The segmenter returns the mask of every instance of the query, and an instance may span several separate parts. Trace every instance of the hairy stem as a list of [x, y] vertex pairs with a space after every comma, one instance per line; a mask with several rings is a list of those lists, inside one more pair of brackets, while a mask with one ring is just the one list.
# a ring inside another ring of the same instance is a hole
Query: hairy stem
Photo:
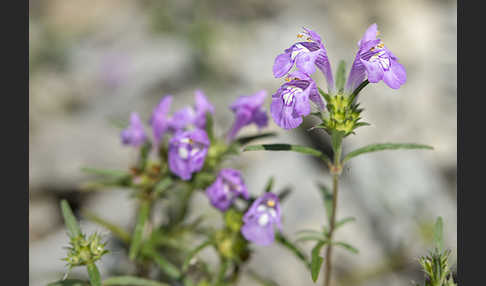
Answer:
[[332, 267], [332, 258], [333, 236], [335, 228], [336, 221], [337, 205], [338, 192], [339, 178], [342, 168], [341, 164], [342, 146], [342, 136], [338, 134], [333, 134], [333, 143], [334, 159], [334, 163], [331, 168], [331, 172], [333, 180], [332, 187], [332, 207], [331, 216], [329, 219], [329, 228], [328, 239], [330, 243], [327, 245], [324, 268], [325, 266], [324, 277], [324, 286], [330, 286], [331, 275]]
[[[333, 174], [333, 192], [332, 211], [330, 220], [329, 237], [329, 241], [333, 242], [332, 241], [335, 225], [336, 216], [337, 200], [339, 178], [339, 174]], [[324, 286], [329, 286], [331, 278], [332, 262], [331, 258], [332, 254], [332, 249], [333, 243], [328, 243], [327, 247], [324, 267], [325, 265], [324, 280]]]

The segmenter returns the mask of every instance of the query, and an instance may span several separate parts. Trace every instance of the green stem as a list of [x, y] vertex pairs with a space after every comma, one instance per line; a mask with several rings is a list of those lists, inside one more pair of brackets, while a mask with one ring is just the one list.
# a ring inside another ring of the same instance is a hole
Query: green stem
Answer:
[[94, 262], [87, 264], [87, 269], [89, 276], [90, 282], [92, 286], [102, 286], [100, 273]]
[[140, 207], [139, 208], [137, 222], [133, 234], [130, 247], [129, 254], [130, 259], [133, 260], [135, 259], [139, 252], [142, 244], [143, 234], [144, 229], [149, 217], [150, 213], [151, 201], [147, 199], [142, 199], [140, 203]]
[[332, 190], [332, 210], [330, 220], [330, 225], [328, 235], [328, 240], [331, 242], [327, 245], [324, 268], [325, 266], [324, 279], [324, 286], [330, 286], [332, 266], [332, 258], [333, 240], [333, 236], [336, 224], [337, 202], [338, 197], [339, 179], [342, 167], [341, 165], [342, 145], [342, 136], [333, 136], [335, 141], [333, 143], [334, 159], [334, 163], [331, 169], [332, 179], [333, 177]]

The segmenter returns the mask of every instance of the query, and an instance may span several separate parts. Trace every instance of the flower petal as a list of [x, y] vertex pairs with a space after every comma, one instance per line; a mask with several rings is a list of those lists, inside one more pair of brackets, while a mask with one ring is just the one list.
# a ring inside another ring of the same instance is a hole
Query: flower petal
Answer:
[[276, 78], [279, 78], [283, 76], [288, 73], [288, 72], [292, 67], [294, 62], [292, 61], [290, 53], [283, 53], [279, 55], [275, 58], [275, 59], [273, 67], [273, 73]]

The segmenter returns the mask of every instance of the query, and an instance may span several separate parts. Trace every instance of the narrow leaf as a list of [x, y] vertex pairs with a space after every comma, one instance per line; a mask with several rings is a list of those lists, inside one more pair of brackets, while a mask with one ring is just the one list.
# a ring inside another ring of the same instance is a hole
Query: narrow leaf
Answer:
[[346, 64], [344, 60], [341, 60], [339, 63], [336, 75], [336, 87], [338, 91], [342, 92], [344, 89], [345, 80], [346, 80], [345, 74]]
[[327, 162], [330, 162], [330, 160], [325, 154], [318, 150], [309, 147], [297, 145], [285, 144], [264, 144], [260, 145], [254, 145], [248, 146], [243, 149], [243, 151], [258, 151], [262, 150], [271, 151], [291, 151], [310, 155], [318, 157], [322, 159]]
[[76, 279], [65, 279], [67, 280], [56, 281], [58, 282], [49, 283], [47, 286], [89, 286], [89, 283], [85, 281]]
[[271, 192], [274, 182], [274, 177], [272, 177], [274, 176], [270, 177], [266, 184], [265, 189], [264, 191], [267, 192]]
[[436, 221], [434, 229], [434, 241], [436, 246], [440, 252], [444, 249], [443, 236], [443, 221], [442, 217], [439, 216]]
[[173, 181], [171, 177], [169, 176], [167, 176], [157, 183], [158, 184], [154, 187], [154, 191], [155, 197], [157, 197], [161, 195], [165, 190], [169, 188]]
[[426, 145], [411, 143], [384, 143], [380, 144], [373, 144], [362, 147], [351, 152], [346, 155], [343, 160], [343, 163], [356, 156], [367, 153], [385, 150], [410, 149], [424, 149], [433, 150], [433, 147]]
[[120, 177], [129, 176], [130, 174], [129, 172], [121, 170], [100, 169], [86, 167], [82, 167], [81, 170], [83, 172], [89, 173], [97, 175], [113, 177], [119, 178]]
[[281, 233], [277, 233], [276, 237], [276, 241], [289, 250], [299, 259], [304, 263], [306, 267], [310, 269], [310, 263], [309, 263], [306, 255], [295, 245], [291, 242]]
[[323, 262], [323, 258], [319, 255], [321, 249], [325, 244], [325, 242], [321, 241], [316, 244], [312, 250], [311, 267], [311, 273], [312, 279], [314, 283], [317, 281], [321, 266]]
[[349, 222], [352, 222], [356, 220], [356, 218], [352, 217], [347, 217], [349, 218], [345, 218], [337, 222], [336, 221], [335, 228], [336, 229], [340, 227]]
[[262, 276], [253, 270], [250, 269], [248, 272], [249, 276], [259, 283], [263, 286], [278, 286], [278, 284], [274, 281], [268, 278]]
[[360, 251], [351, 245], [347, 243], [341, 242], [333, 242], [332, 244], [340, 246], [351, 252], [355, 254], [358, 254], [359, 252]]
[[323, 96], [326, 102], [330, 102], [331, 100], [331, 99], [330, 95], [326, 93], [320, 88], [318, 88], [319, 92], [321, 95], [322, 96]]
[[142, 242], [144, 228], [149, 216], [150, 210], [150, 202], [146, 201], [142, 201], [139, 209], [137, 221], [132, 238], [129, 253], [130, 260], [134, 260], [138, 253], [140, 249]]
[[244, 145], [253, 141], [264, 138], [273, 137], [277, 135], [277, 134], [273, 132], [268, 132], [270, 133], [263, 133], [255, 135], [247, 136], [243, 136], [236, 139], [236, 142], [241, 145]]
[[80, 235], [81, 231], [77, 221], [74, 215], [73, 214], [71, 209], [67, 201], [63, 199], [61, 202], [61, 208], [65, 224], [69, 231], [70, 236], [72, 237], [76, 237]]
[[299, 237], [295, 242], [296, 243], [298, 243], [304, 241], [309, 241], [309, 240], [313, 241], [317, 241], [327, 243], [328, 241], [328, 239], [322, 234], [318, 235], [308, 235]]
[[119, 276], [117, 277], [112, 277], [107, 279], [103, 281], [103, 286], [168, 286], [168, 284], [163, 283], [151, 280], [140, 278], [132, 276]]
[[94, 286], [102, 286], [101, 280], [101, 276], [99, 271], [97, 267], [94, 263], [91, 263], [87, 264], [88, 275], [89, 275], [91, 285]]
[[333, 206], [332, 202], [333, 200], [333, 196], [331, 192], [325, 185], [318, 183], [318, 185], [323, 201], [328, 220], [330, 222], [332, 214], [332, 210]]
[[351, 95], [351, 102], [353, 102], [364, 87], [366, 87], [369, 83], [368, 79], [367, 79], [361, 83], [353, 92]]
[[205, 130], [211, 142], [215, 141], [214, 140], [214, 122], [212, 114], [210, 112], [206, 112], [205, 117], [206, 115], [206, 125]]
[[84, 212], [83, 215], [88, 219], [104, 227], [110, 231], [113, 235], [123, 241], [124, 243], [129, 244], [130, 240], [130, 234], [122, 228], [101, 218], [93, 213], [89, 212]]
[[292, 190], [291, 188], [287, 188], [283, 189], [283, 190], [279, 192], [277, 196], [278, 196], [280, 202], [282, 202], [291, 194]]
[[185, 258], [182, 269], [183, 272], [186, 272], [188, 268], [193, 257], [202, 250], [208, 246], [210, 246], [212, 243], [210, 240], [206, 241], [201, 244], [194, 249], [190, 251], [187, 257]]
[[161, 255], [159, 254], [154, 250], [149, 250], [151, 251], [146, 251], [144, 254], [148, 256], [152, 257], [162, 271], [166, 274], [173, 279], [178, 279], [182, 276], [178, 268], [173, 264]]
[[147, 141], [145, 143], [140, 150], [140, 155], [137, 167], [138, 167], [138, 170], [145, 170], [150, 152], [152, 147], [151, 143]]

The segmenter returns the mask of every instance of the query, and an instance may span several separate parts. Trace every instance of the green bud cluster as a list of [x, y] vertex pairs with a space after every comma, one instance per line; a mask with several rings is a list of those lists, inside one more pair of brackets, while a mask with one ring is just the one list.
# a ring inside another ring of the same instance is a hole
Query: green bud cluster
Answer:
[[330, 134], [334, 131], [338, 131], [344, 133], [344, 136], [354, 133], [355, 129], [361, 126], [370, 125], [367, 123], [359, 121], [361, 120], [360, 113], [364, 110], [360, 108], [358, 103], [354, 103], [350, 97], [345, 95], [339, 92], [336, 96], [326, 96], [327, 106], [328, 112], [323, 113], [324, 117], [322, 118], [323, 120], [322, 127]]
[[70, 267], [86, 265], [94, 262], [100, 259], [104, 254], [109, 253], [105, 248], [107, 242], [101, 243], [101, 236], [96, 233], [91, 235], [86, 239], [86, 235], [82, 234], [78, 236], [70, 238], [70, 246], [66, 249], [68, 249], [68, 254], [67, 258], [62, 259], [67, 262]]
[[242, 225], [242, 220], [243, 214], [235, 209], [230, 209], [224, 213], [225, 228], [224, 228], [215, 233], [214, 238], [219, 254], [225, 258], [233, 260], [238, 260], [245, 261], [249, 256], [248, 242], [244, 238], [241, 234], [240, 230]]
[[427, 277], [425, 286], [455, 286], [448, 263], [448, 259], [450, 254], [450, 250], [440, 252], [436, 249], [435, 251], [430, 253], [428, 256], [420, 257], [419, 261]]

